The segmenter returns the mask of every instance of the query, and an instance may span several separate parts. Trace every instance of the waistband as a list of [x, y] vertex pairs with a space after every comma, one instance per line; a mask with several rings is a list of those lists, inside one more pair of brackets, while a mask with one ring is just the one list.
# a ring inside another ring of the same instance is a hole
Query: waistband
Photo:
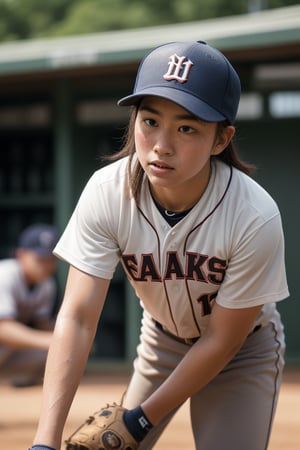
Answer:
[[[181, 337], [175, 335], [170, 332], [160, 323], [154, 319], [152, 319], [157, 329], [158, 329], [176, 341], [187, 345], [192, 345], [196, 343], [200, 338], [201, 336], [190, 338], [179, 338]], [[250, 332], [248, 336], [250, 336], [256, 332], [261, 329], [262, 325], [260, 324], [256, 326], [255, 326], [253, 330]]]
[[198, 341], [200, 337], [201, 336], [190, 338], [181, 338], [168, 331], [163, 325], [154, 319], [152, 319], [156, 327], [157, 328], [164, 333], [172, 338], [176, 341], [187, 345], [192, 345]]

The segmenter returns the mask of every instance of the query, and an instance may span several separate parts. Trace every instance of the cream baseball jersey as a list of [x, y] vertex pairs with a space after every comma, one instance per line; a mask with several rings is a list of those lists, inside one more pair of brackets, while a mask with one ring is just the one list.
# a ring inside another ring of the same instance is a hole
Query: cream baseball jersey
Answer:
[[209, 183], [202, 197], [186, 216], [171, 228], [157, 208], [152, 198], [146, 176], [143, 183], [138, 208], [129, 191], [127, 176], [128, 159], [124, 158], [99, 170], [91, 177], [82, 193], [74, 212], [53, 253], [84, 272], [110, 280], [119, 261], [120, 261], [142, 305], [149, 314], [173, 334], [185, 338], [200, 336], [204, 332], [215, 302], [227, 308], [242, 308], [259, 305], [264, 305], [256, 324], [272, 320], [276, 302], [288, 296], [284, 259], [284, 242], [280, 214], [276, 204], [269, 194], [250, 177], [216, 159], [212, 159], [212, 169]]

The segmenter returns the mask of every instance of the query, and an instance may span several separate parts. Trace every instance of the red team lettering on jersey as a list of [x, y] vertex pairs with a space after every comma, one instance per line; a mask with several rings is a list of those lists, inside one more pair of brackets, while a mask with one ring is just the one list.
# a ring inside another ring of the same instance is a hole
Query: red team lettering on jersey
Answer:
[[[211, 257], [199, 253], [191, 252], [186, 252], [185, 266], [182, 265], [178, 252], [167, 252], [167, 256], [162, 276], [159, 269], [156, 264], [153, 254], [141, 254], [139, 258], [136, 254], [122, 255], [122, 259], [124, 267], [128, 274], [135, 282], [162, 282], [174, 279], [187, 281], [191, 280], [203, 283], [207, 283], [219, 285], [223, 282], [226, 272], [227, 264], [226, 260], [215, 257]], [[210, 305], [217, 295], [217, 291], [203, 294], [196, 301], [202, 305], [202, 316], [210, 314], [211, 310]]]
[[168, 252], [164, 269], [164, 274], [162, 277], [152, 254], [142, 254], [139, 259], [136, 254], [126, 255], [122, 255], [122, 259], [125, 267], [130, 277], [137, 281], [156, 281], [161, 282], [165, 280], [178, 279], [192, 280], [207, 283], [221, 284], [224, 279], [227, 265], [226, 261], [218, 258], [191, 252], [186, 253], [185, 267], [183, 268], [177, 252]]

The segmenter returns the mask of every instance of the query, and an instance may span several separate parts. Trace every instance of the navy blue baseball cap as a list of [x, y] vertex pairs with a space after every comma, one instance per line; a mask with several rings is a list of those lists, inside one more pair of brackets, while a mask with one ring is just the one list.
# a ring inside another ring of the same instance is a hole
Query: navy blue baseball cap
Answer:
[[54, 248], [58, 240], [58, 230], [54, 226], [46, 224], [33, 224], [28, 227], [21, 232], [19, 239], [18, 248], [26, 249], [30, 250], [34, 252], [40, 256], [51, 256]]
[[219, 122], [227, 119], [232, 124], [235, 120], [240, 99], [241, 87], [239, 77], [230, 62], [221, 52], [202, 41], [195, 42], [172, 42], [155, 48], [143, 58], [139, 67], [133, 93], [119, 100], [118, 105], [123, 106], [136, 105], [145, 96], [156, 96], [173, 101], [199, 118], [211, 122]]

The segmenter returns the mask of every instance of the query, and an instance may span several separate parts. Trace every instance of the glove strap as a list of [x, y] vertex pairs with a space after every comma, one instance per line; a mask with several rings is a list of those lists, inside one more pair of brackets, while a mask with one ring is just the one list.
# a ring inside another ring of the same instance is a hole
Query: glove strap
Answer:
[[28, 450], [55, 450], [55, 449], [46, 445], [34, 445]]
[[133, 410], [125, 411], [123, 417], [124, 423], [129, 431], [132, 435], [138, 442], [142, 441], [153, 426], [149, 420], [144, 413], [141, 407], [139, 406]]

